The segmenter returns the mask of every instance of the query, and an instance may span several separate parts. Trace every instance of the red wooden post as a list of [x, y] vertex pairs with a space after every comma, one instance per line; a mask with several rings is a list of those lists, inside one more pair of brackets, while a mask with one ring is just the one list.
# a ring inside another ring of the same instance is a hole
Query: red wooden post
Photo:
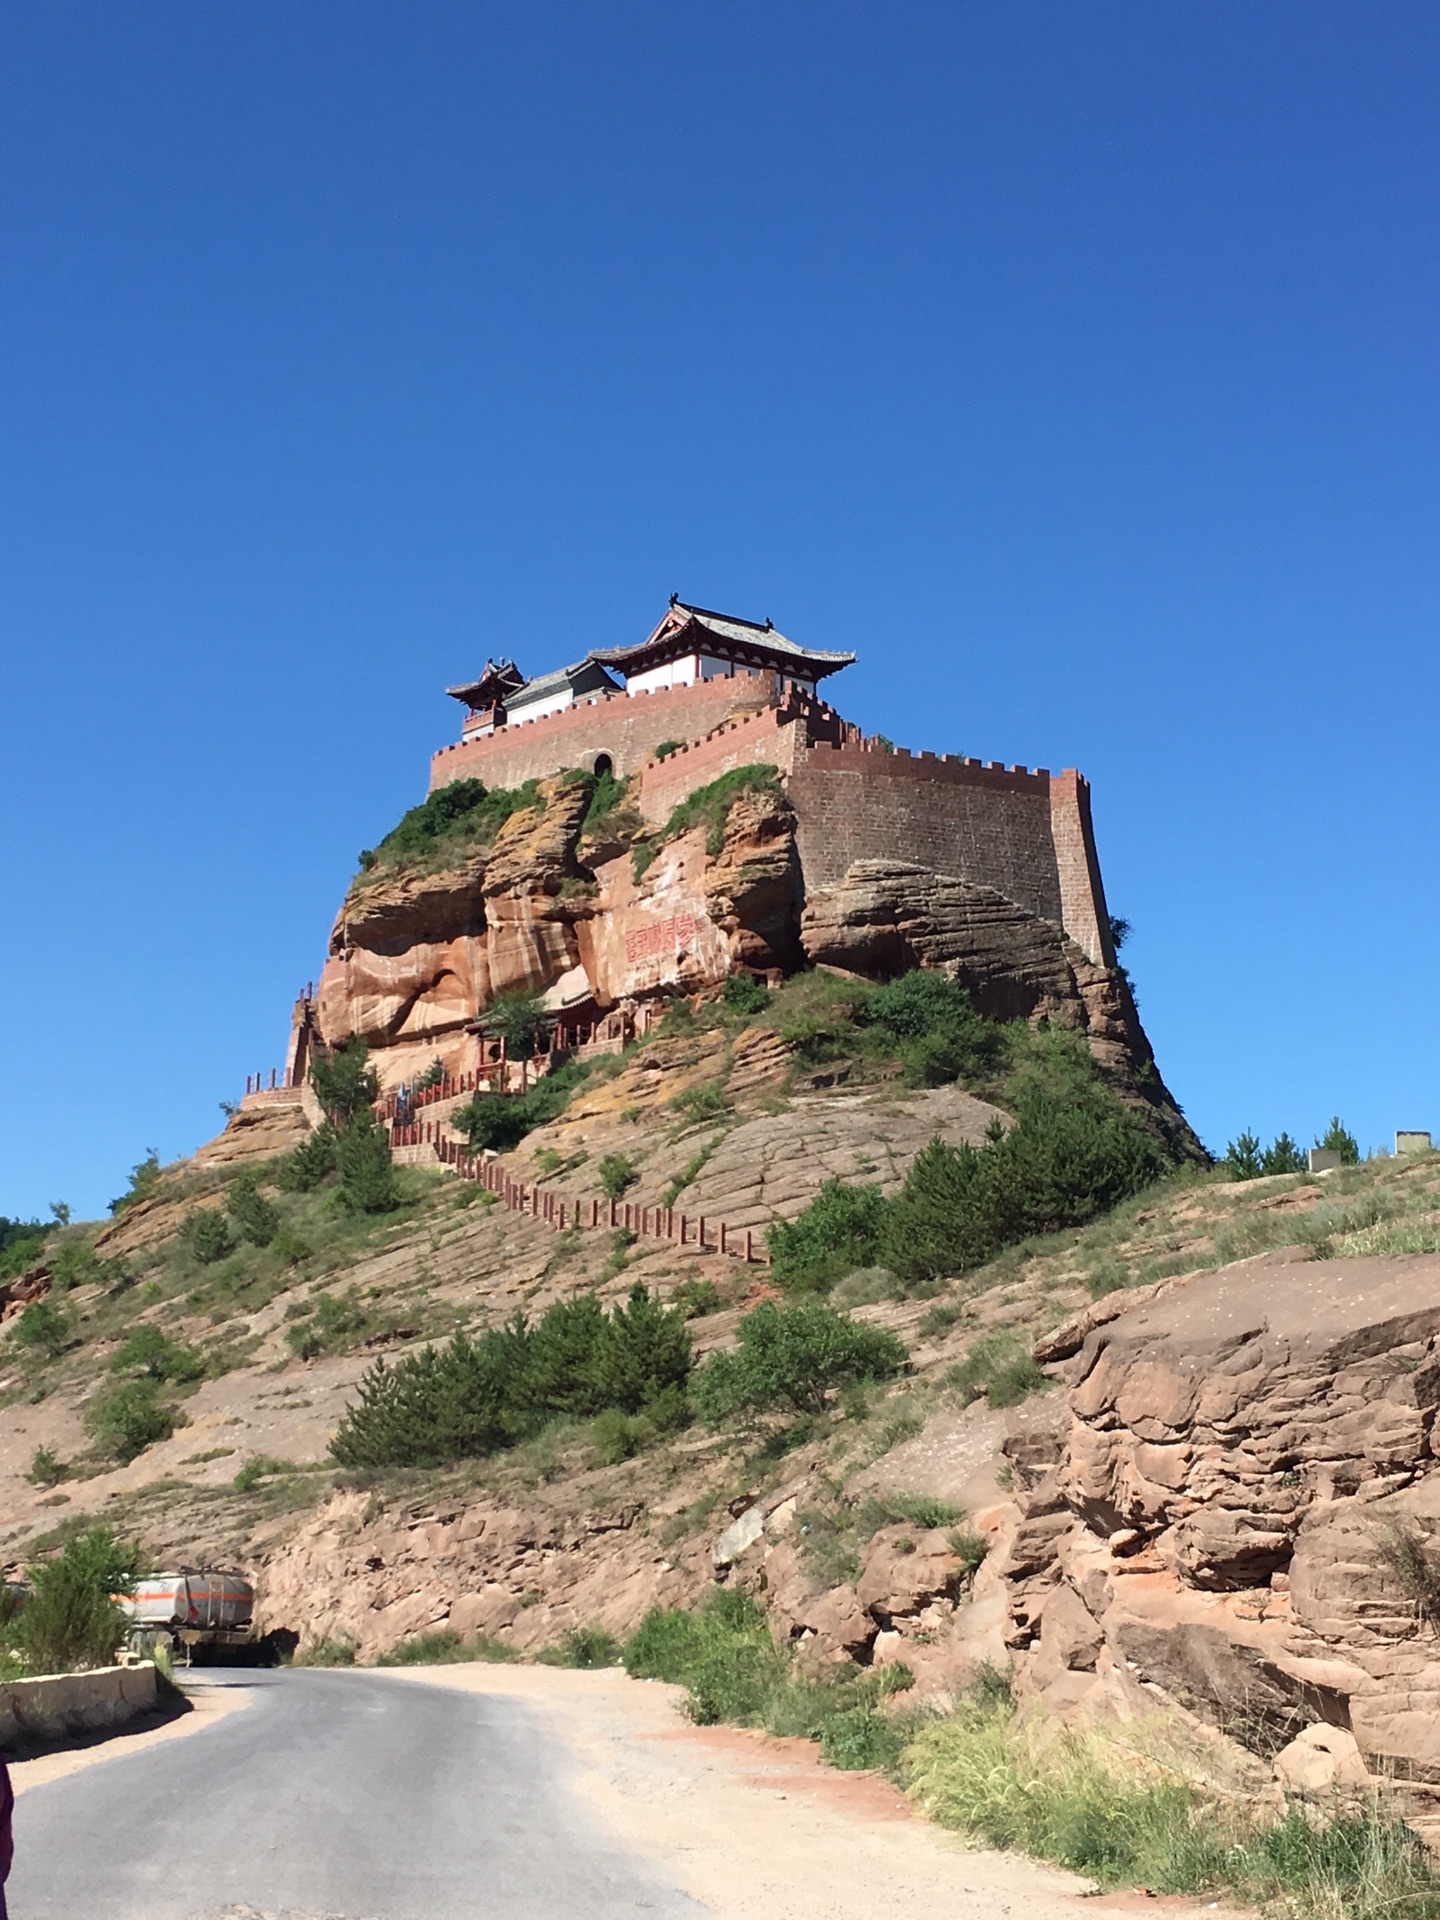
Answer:
[[705, 1216], [699, 1216], [698, 1229], [698, 1246], [703, 1252], [705, 1244]]
[[745, 1248], [744, 1257], [747, 1264], [751, 1262], [753, 1258], [752, 1241], [752, 1231], [748, 1228], [745, 1233]]
[[719, 1227], [719, 1236], [718, 1249], [721, 1254], [727, 1253], [727, 1230], [726, 1225], [723, 1221]]

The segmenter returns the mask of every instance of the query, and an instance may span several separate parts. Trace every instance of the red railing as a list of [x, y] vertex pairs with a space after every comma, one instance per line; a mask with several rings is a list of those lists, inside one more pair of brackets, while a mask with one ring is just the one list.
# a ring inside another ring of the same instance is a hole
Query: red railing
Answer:
[[430, 1122], [393, 1130], [391, 1143], [396, 1147], [432, 1145], [440, 1164], [496, 1195], [507, 1210], [521, 1212], [559, 1231], [574, 1228], [625, 1230], [639, 1238], [660, 1241], [694, 1252], [714, 1252], [754, 1264], [768, 1264], [768, 1251], [751, 1228], [735, 1229], [706, 1215], [690, 1215], [671, 1207], [610, 1200], [569, 1198], [536, 1184], [513, 1180], [498, 1160], [474, 1155], [444, 1135], [441, 1124]]

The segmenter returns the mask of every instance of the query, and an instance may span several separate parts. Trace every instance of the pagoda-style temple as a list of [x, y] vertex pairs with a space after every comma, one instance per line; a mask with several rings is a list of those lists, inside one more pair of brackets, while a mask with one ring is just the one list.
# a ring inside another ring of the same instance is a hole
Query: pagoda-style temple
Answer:
[[447, 695], [464, 703], [468, 711], [464, 727], [466, 736], [492, 732], [496, 726], [505, 725], [507, 700], [525, 686], [525, 677], [511, 659], [505, 658], [497, 662], [488, 658], [482, 672], [474, 682], [446, 688]]
[[854, 662], [855, 653], [804, 648], [775, 630], [769, 619], [762, 625], [682, 602], [673, 595], [665, 615], [647, 639], [635, 645], [591, 650], [587, 659], [625, 674], [626, 693], [637, 694], [693, 685], [700, 681], [769, 669], [776, 674], [782, 689], [814, 696], [819, 680]]

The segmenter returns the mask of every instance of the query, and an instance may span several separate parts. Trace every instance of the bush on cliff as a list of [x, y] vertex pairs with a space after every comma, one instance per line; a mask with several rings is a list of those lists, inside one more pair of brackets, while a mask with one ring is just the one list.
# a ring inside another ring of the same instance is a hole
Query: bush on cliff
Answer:
[[982, 1147], [952, 1146], [937, 1137], [916, 1157], [901, 1192], [886, 1200], [874, 1186], [847, 1187], [832, 1181], [793, 1222], [777, 1225], [769, 1235], [776, 1279], [789, 1288], [822, 1287], [845, 1272], [879, 1263], [909, 1282], [922, 1282], [982, 1265], [1006, 1247], [1030, 1236], [1088, 1222], [1159, 1178], [1170, 1162], [1140, 1120], [1103, 1085], [1082, 1043], [1063, 1033], [1027, 1034], [1022, 1063], [1009, 1074], [1004, 1097], [1015, 1119], [1008, 1130], [995, 1123]]
[[327, 1119], [296, 1147], [273, 1163], [277, 1185], [289, 1192], [309, 1192], [320, 1186], [336, 1170], [338, 1137], [335, 1127]]
[[733, 768], [706, 785], [696, 789], [674, 807], [662, 828], [651, 838], [638, 844], [631, 853], [634, 878], [640, 880], [665, 844], [698, 826], [706, 827], [706, 852], [712, 860], [721, 854], [730, 808], [739, 795], [750, 790], [782, 794], [777, 766], [759, 763]]
[[375, 848], [362, 851], [359, 861], [362, 871], [428, 859], [463, 846], [488, 844], [513, 812], [540, 804], [538, 781], [532, 780], [517, 789], [488, 789], [478, 780], [465, 778], [436, 789], [421, 805], [409, 810]]
[[859, 1024], [888, 1033], [904, 1066], [906, 1083], [915, 1086], [938, 1086], [959, 1080], [986, 1080], [1002, 1065], [1006, 1051], [1006, 1029], [976, 1013], [967, 990], [942, 972], [918, 968], [873, 992], [857, 1009]]
[[793, 1222], [778, 1221], [768, 1229], [767, 1239], [774, 1280], [783, 1287], [797, 1291], [817, 1290], [856, 1268], [874, 1264], [884, 1226], [887, 1204], [878, 1185], [849, 1185], [833, 1177], [825, 1182], [814, 1200]]
[[1138, 1119], [1100, 1083], [1086, 1056], [1054, 1035], [1049, 1057], [1015, 1078], [1007, 1094], [1016, 1122], [1008, 1131], [995, 1127], [981, 1149], [933, 1140], [915, 1160], [901, 1193], [890, 1203], [881, 1240], [881, 1261], [906, 1280], [929, 1280], [982, 1265], [1006, 1247], [1033, 1235], [1087, 1223], [1159, 1178], [1169, 1165], [1164, 1153]]
[[337, 1136], [337, 1159], [341, 1181], [340, 1197], [347, 1208], [356, 1213], [373, 1214], [389, 1212], [399, 1204], [399, 1195], [388, 1137], [373, 1113], [367, 1108], [361, 1110]]
[[703, 1419], [716, 1427], [735, 1416], [779, 1410], [803, 1414], [820, 1414], [831, 1391], [857, 1381], [878, 1381], [894, 1377], [903, 1369], [907, 1355], [903, 1344], [889, 1331], [857, 1322], [820, 1301], [806, 1300], [783, 1306], [768, 1301], [740, 1320], [736, 1351], [713, 1354], [694, 1377], [694, 1397]]
[[378, 1075], [369, 1064], [367, 1043], [356, 1035], [332, 1052], [315, 1058], [310, 1070], [310, 1084], [332, 1128], [343, 1129], [361, 1112], [373, 1107], [379, 1092]]
[[776, 1644], [763, 1611], [750, 1594], [740, 1588], [717, 1588], [694, 1611], [652, 1608], [621, 1650], [621, 1660], [632, 1677], [659, 1679], [687, 1687], [686, 1712], [700, 1725], [727, 1723], [764, 1727], [777, 1735], [818, 1739], [829, 1764], [846, 1770], [893, 1766], [913, 1730], [913, 1717], [897, 1717], [881, 1710], [887, 1698], [913, 1685], [912, 1673], [900, 1663], [867, 1672], [843, 1669], [822, 1679], [799, 1673], [791, 1649]]
[[479, 1093], [452, 1115], [452, 1125], [466, 1135], [472, 1153], [487, 1149], [498, 1153], [512, 1149], [529, 1133], [557, 1118], [578, 1086], [588, 1077], [594, 1063], [583, 1061], [569, 1061], [541, 1076], [524, 1094]]
[[1318, 1920], [1392, 1920], [1403, 1914], [1422, 1920], [1440, 1911], [1440, 1877], [1420, 1841], [1378, 1798], [1332, 1811], [1292, 1804], [1279, 1816], [1238, 1796], [1210, 1794], [1097, 1731], [1059, 1730], [1034, 1717], [1021, 1718], [1006, 1696], [963, 1700], [957, 1711], [920, 1728], [900, 1758], [900, 1773], [921, 1808], [940, 1823], [997, 1847], [1022, 1850], [1092, 1878], [1103, 1887], [1140, 1886], [1170, 1895], [1227, 1890], [1243, 1904], [1316, 1916]]
[[664, 1307], [638, 1284], [625, 1305], [606, 1312], [594, 1294], [552, 1305], [532, 1327], [521, 1315], [474, 1340], [461, 1333], [443, 1347], [428, 1347], [391, 1365], [380, 1360], [365, 1374], [330, 1446], [336, 1461], [347, 1467], [432, 1466], [503, 1449], [535, 1433], [556, 1416], [592, 1417], [611, 1407], [636, 1416], [650, 1408], [671, 1409], [688, 1379], [693, 1359], [683, 1314]]
[[180, 1423], [174, 1409], [160, 1399], [157, 1382], [143, 1377], [127, 1380], [89, 1402], [84, 1420], [102, 1452], [122, 1464], [127, 1464], [152, 1445], [170, 1437]]

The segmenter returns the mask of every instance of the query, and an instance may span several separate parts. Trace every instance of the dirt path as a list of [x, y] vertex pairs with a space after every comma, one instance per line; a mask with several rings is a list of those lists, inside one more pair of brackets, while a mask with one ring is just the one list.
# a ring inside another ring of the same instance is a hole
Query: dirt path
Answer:
[[195, 1733], [249, 1704], [250, 1696], [245, 1687], [232, 1681], [224, 1684], [196, 1680], [184, 1686], [193, 1710], [159, 1725], [126, 1732], [97, 1733], [82, 1745], [69, 1746], [10, 1763], [11, 1780], [17, 1794], [99, 1763], [125, 1757], [155, 1745]]
[[[690, 1895], [724, 1920], [954, 1920], [961, 1902], [967, 1920], [1074, 1920], [1135, 1908], [1134, 1898], [1081, 1901], [1085, 1882], [1011, 1854], [969, 1849], [953, 1836], [915, 1817], [902, 1795], [875, 1775], [842, 1773], [820, 1766], [813, 1745], [734, 1729], [693, 1727], [679, 1712], [680, 1688], [629, 1680], [623, 1673], [477, 1665], [394, 1670], [405, 1681], [515, 1697], [546, 1714], [583, 1761], [579, 1791], [624, 1842], [663, 1864]], [[1199, 1908], [1207, 1903], [1143, 1901], [1146, 1906]]]

